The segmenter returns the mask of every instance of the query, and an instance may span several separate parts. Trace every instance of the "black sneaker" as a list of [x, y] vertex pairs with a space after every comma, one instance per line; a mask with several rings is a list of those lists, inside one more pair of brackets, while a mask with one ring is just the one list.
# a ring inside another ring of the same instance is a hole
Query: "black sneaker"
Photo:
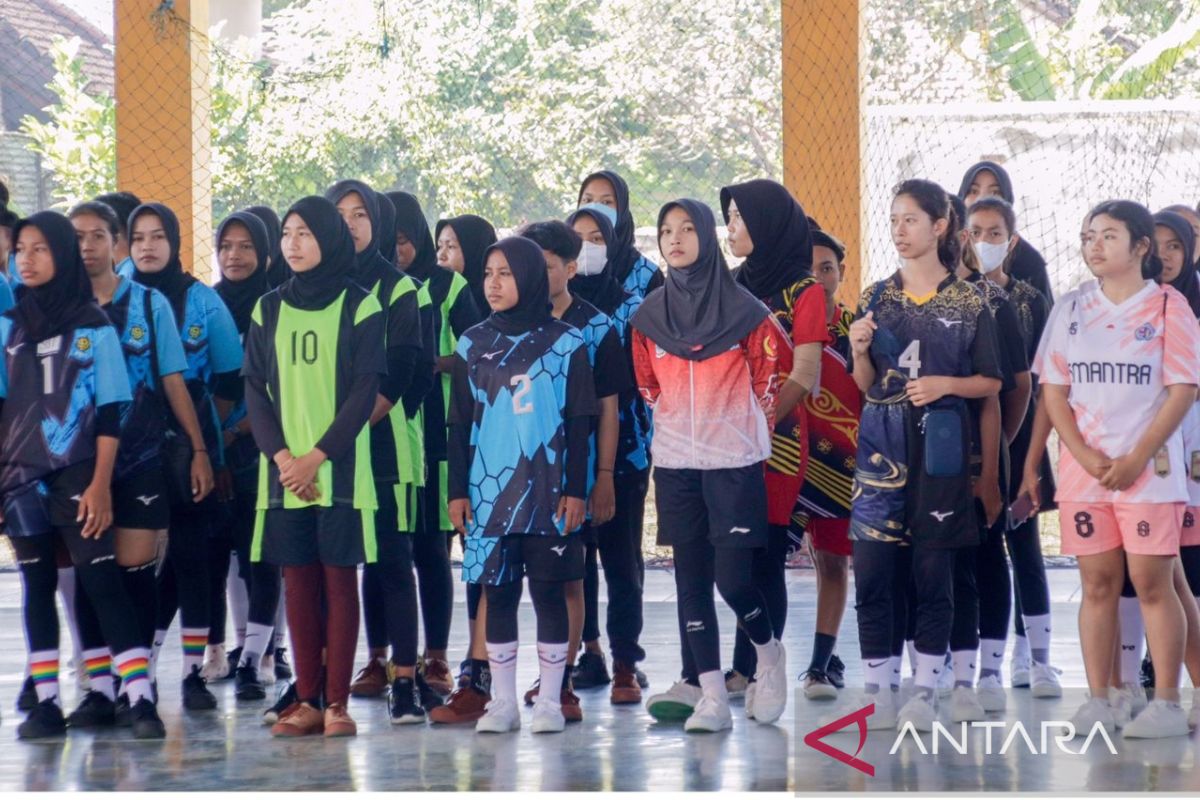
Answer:
[[66, 735], [66, 721], [60, 708], [53, 697], [36, 704], [27, 717], [17, 728], [17, 737], [24, 740], [58, 737]]
[[235, 696], [238, 701], [252, 701], [265, 699], [266, 691], [259, 679], [257, 669], [253, 666], [248, 664], [236, 668], [236, 683]]
[[634, 672], [637, 683], [641, 689], [647, 689], [649, 686], [649, 680], [645, 673], [639, 668], [635, 667]]
[[219, 680], [227, 680], [234, 677], [240, 665], [243, 648], [237, 647], [227, 653], [227, 657], [229, 669], [225, 677]]
[[80, 705], [67, 717], [67, 723], [73, 728], [88, 728], [113, 726], [115, 722], [115, 702], [99, 691], [88, 691]]
[[114, 723], [116, 727], [128, 728], [132, 725], [131, 707], [127, 694], [119, 694], [115, 703], [114, 716]]
[[166, 735], [165, 727], [157, 712], [156, 705], [147, 698], [141, 698], [130, 710], [130, 717], [133, 736], [137, 739], [163, 739]]
[[426, 718], [425, 711], [421, 704], [416, 684], [413, 678], [402, 677], [394, 680], [390, 686], [388, 692], [390, 722], [394, 725], [417, 724], [424, 723]]
[[420, 704], [425, 711], [429, 711], [440, 706], [444, 705], [445, 701], [441, 694], [431, 687], [426, 682], [418, 671], [416, 678], [416, 685], [420, 700]]
[[277, 699], [277, 702], [263, 713], [263, 725], [274, 725], [278, 720], [280, 714], [291, 705], [299, 701], [297, 689], [295, 683], [289, 683], [286, 688]]
[[1143, 659], [1140, 670], [1140, 678], [1141, 686], [1145, 689], [1152, 689], [1155, 685], [1155, 678], [1154, 665], [1148, 653]]
[[827, 673], [817, 669], [810, 669], [801, 676], [802, 689], [806, 698], [810, 700], [832, 700], [837, 698], [838, 691], [829, 678]]
[[287, 648], [283, 647], [277, 647], [274, 652], [274, 672], [276, 680], [291, 680], [293, 677], [293, 671], [286, 658]]
[[844, 688], [844, 675], [845, 665], [838, 656], [835, 654], [830, 657], [825, 674], [831, 684], [839, 690]]
[[30, 676], [25, 679], [17, 699], [16, 707], [19, 712], [28, 712], [38, 705], [38, 700], [34, 679]]
[[189, 710], [213, 710], [217, 708], [217, 699], [207, 687], [206, 680], [200, 675], [200, 668], [194, 666], [191, 673], [182, 681], [182, 698], [184, 707]]
[[611, 680], [604, 657], [601, 655], [584, 651], [580, 656], [578, 662], [571, 672], [573, 685], [577, 689], [588, 689], [600, 687], [609, 684]]

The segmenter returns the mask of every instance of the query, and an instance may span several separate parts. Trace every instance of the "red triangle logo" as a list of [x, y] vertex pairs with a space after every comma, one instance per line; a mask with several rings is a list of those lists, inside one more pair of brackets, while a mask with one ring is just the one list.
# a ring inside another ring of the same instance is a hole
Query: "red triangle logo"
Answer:
[[[875, 705], [872, 703], [807, 734], [803, 740], [806, 745], [874, 778], [875, 770], [873, 765], [857, 757], [864, 747], [867, 736], [867, 719], [874, 711]], [[824, 737], [841, 730], [854, 723], [858, 725], [859, 739], [858, 746], [853, 755], [834, 747], [823, 741]]]

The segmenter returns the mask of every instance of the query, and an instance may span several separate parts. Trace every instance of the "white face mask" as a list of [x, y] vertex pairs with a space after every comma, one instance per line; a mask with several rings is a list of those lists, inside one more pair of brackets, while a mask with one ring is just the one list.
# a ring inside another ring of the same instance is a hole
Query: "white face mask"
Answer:
[[1011, 239], [1001, 244], [996, 244], [984, 242], [974, 242], [974, 248], [982, 269], [985, 273], [994, 271], [1002, 265], [1008, 253]]
[[583, 242], [581, 251], [577, 260], [577, 271], [580, 276], [593, 276], [601, 274], [606, 266], [607, 258], [607, 247], [603, 245], [597, 245], [590, 242]]

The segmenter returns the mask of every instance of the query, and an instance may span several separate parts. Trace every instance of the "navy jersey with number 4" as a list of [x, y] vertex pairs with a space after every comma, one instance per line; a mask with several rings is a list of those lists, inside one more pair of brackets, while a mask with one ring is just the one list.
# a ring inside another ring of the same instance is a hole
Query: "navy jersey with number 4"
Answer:
[[76, 328], [71, 332], [38, 342], [31, 340], [25, 330], [7, 315], [0, 318], [0, 343], [4, 348], [4, 357], [0, 362], [0, 396], [5, 402], [0, 418], [0, 495], [61, 469], [96, 457], [96, 409], [101, 406], [130, 401], [131, 394], [116, 330], [109, 326]]
[[[596, 414], [595, 394], [585, 341], [580, 332], [565, 322], [550, 320], [523, 334], [508, 336], [486, 321], [469, 329], [459, 340], [456, 355], [461, 361], [456, 369], [449, 424], [470, 427], [470, 452], [465, 479], [473, 520], [468, 530], [463, 570], [466, 581], [493, 583], [502, 577], [482, 574], [499, 538], [507, 534], [562, 535], [561, 521], [554, 518], [568, 484], [566, 419]], [[452, 458], [451, 498], [463, 481]]]

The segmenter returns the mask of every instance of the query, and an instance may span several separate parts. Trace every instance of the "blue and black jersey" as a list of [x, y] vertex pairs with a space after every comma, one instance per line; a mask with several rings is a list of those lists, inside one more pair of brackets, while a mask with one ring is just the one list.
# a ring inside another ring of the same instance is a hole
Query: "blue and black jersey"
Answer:
[[121, 436], [115, 470], [118, 480], [151, 463], [158, 457], [166, 428], [167, 408], [159, 379], [163, 376], [183, 372], [188, 366], [169, 302], [161, 293], [122, 277], [111, 301], [103, 309], [117, 332], [123, 354], [133, 401], [121, 407]]
[[449, 498], [469, 498], [473, 519], [466, 540], [463, 577], [470, 582], [500, 583], [503, 576], [484, 575], [485, 566], [500, 537], [510, 534], [556, 536], [566, 533], [555, 519], [561, 497], [586, 498], [588, 438], [597, 408], [584, 335], [567, 323], [552, 319], [525, 333], [509, 337], [487, 321], [469, 329], [458, 342], [450, 420]]
[[[463, 276], [449, 269], [438, 266], [433, 268], [429, 279], [425, 284], [433, 311], [434, 357], [447, 357], [455, 354], [459, 338], [470, 328], [482, 321], [488, 310], [478, 308]], [[446, 460], [446, 429], [451, 389], [451, 376], [447, 373], [440, 373], [426, 399], [423, 410], [425, 429], [425, 451], [428, 463]]]
[[211, 287], [196, 281], [188, 288], [183, 317], [178, 326], [187, 363], [184, 378], [195, 406], [205, 444], [215, 464], [223, 464], [223, 446], [220, 434], [221, 426], [214, 401], [217, 387], [217, 376], [232, 374], [235, 378], [242, 365], [242, 350], [235, 322], [220, 296]]
[[661, 270], [652, 260], [643, 255], [634, 263], [624, 281], [622, 287], [627, 292], [641, 299], [645, 298], [649, 293], [663, 284], [665, 279]]
[[[650, 443], [652, 432], [651, 415], [634, 381], [629, 390], [621, 395], [619, 408], [620, 434], [615, 472], [617, 476], [628, 475], [644, 472], [650, 465]], [[642, 297], [626, 292], [626, 296], [613, 312], [611, 318], [619, 334], [626, 358], [632, 372], [632, 326], [630, 320], [642, 302]]]
[[69, 466], [95, 458], [99, 408], [131, 401], [129, 382], [116, 331], [110, 326], [84, 327], [38, 342], [31, 339], [23, 327], [7, 315], [0, 317], [0, 346], [4, 346], [4, 356], [0, 363], [0, 399], [4, 400], [0, 421], [0, 495]]

